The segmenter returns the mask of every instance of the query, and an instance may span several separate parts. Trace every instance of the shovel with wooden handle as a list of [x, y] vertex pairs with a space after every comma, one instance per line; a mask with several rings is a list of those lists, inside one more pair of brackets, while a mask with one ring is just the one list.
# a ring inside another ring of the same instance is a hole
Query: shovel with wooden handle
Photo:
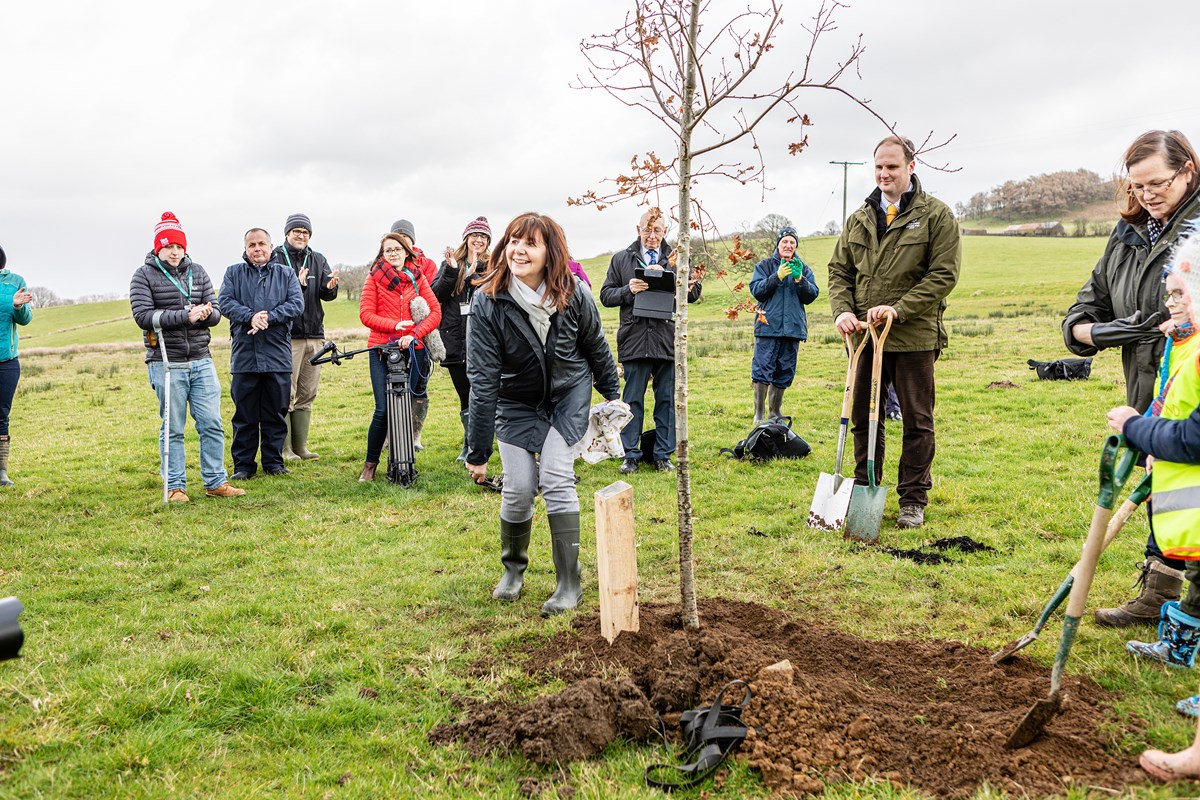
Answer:
[[875, 457], [878, 429], [883, 357], [883, 346], [893, 321], [889, 314], [886, 318], [881, 333], [877, 331], [877, 325], [867, 325], [873, 348], [867, 459], [868, 486], [854, 485], [846, 516], [844, 537], [870, 543], [878, 541], [886, 499], [886, 487], [876, 485]]
[[1138, 452], [1127, 448], [1119, 463], [1117, 457], [1125, 439], [1117, 433], [1107, 437], [1102, 453], [1099, 472], [1100, 488], [1088, 535], [1070, 591], [1063, 629], [1051, 674], [1051, 690], [1047, 699], [1036, 701], [1006, 740], [1005, 747], [1011, 749], [1026, 747], [1039, 737], [1050, 720], [1062, 710], [1061, 679], [1084, 609], [1112, 511], [1114, 498], [1129, 477], [1137, 458]]
[[[1052, 614], [1069, 594], [1073, 585], [1079, 567], [1078, 562], [1056, 591], [1042, 612], [1033, 629], [1019, 638], [1009, 643], [992, 655], [990, 660], [994, 664], [1006, 663], [1020, 650], [1037, 640]], [[1148, 472], [1109, 522], [1101, 550], [1103, 553], [1133, 513], [1149, 496], [1151, 489], [1151, 478]]]
[[820, 473], [807, 523], [810, 527], [833, 531], [841, 530], [844, 524], [854, 484], [853, 478], [845, 478], [841, 473], [849, 425], [858, 361], [869, 337], [864, 333], [857, 348], [853, 348], [849, 334], [843, 335], [849, 358], [839, 428], [834, 474]]

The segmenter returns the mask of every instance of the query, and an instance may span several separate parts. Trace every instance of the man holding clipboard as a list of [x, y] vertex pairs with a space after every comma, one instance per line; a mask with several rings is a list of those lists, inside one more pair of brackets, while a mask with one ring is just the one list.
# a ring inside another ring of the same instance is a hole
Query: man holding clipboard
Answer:
[[[650, 455], [657, 471], [674, 471], [670, 456], [675, 447], [674, 403], [674, 296], [675, 273], [669, 261], [672, 248], [664, 240], [667, 230], [667, 220], [659, 209], [653, 208], [643, 214], [637, 226], [637, 239], [625, 249], [614, 254], [600, 294], [603, 306], [620, 308], [620, 321], [617, 333], [618, 358], [624, 373], [623, 401], [630, 406], [633, 418], [621, 432], [626, 455], [619, 471], [623, 474], [635, 473], [644, 455]], [[652, 381], [654, 394], [655, 445], [651, 454], [642, 454], [641, 437], [644, 416], [644, 396]], [[701, 297], [701, 282], [689, 284], [688, 303], [696, 302]]]

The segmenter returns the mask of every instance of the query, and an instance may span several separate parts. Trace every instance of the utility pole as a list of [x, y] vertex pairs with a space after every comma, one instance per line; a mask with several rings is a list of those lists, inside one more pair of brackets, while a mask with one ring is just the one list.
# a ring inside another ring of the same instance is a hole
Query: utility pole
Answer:
[[847, 215], [847, 180], [848, 166], [853, 165], [862, 165], [867, 162], [830, 161], [831, 164], [843, 166], [843, 213], [839, 224], [844, 228]]

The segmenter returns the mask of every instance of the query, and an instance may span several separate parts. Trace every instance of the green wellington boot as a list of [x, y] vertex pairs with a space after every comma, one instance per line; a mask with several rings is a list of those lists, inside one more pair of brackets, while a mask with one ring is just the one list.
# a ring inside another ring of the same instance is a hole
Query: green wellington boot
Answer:
[[505, 570], [504, 574], [492, 592], [493, 599], [511, 602], [519, 598], [523, 584], [523, 576], [528, 564], [528, 548], [531, 536], [532, 519], [518, 523], [511, 523], [501, 519], [500, 523], [501, 535], [501, 560]]
[[293, 416], [294, 412], [290, 412], [285, 415], [285, 424], [286, 426], [285, 437], [283, 441], [282, 456], [285, 461], [296, 461], [300, 460], [300, 456], [295, 453], [292, 446], [293, 430]]
[[412, 398], [413, 426], [413, 446], [415, 451], [421, 451], [424, 449], [421, 440], [421, 435], [428, 412], [429, 406], [429, 400], [427, 396]]
[[766, 402], [768, 386], [769, 385], [755, 382], [753, 383], [754, 401], [754, 424], [757, 425], [762, 423], [766, 418]]
[[291, 424], [290, 433], [291, 449], [294, 455], [303, 460], [313, 460], [318, 459], [319, 455], [308, 450], [307, 444], [312, 415], [312, 409], [296, 409], [291, 414]]
[[5, 487], [15, 485], [9, 478], [7, 474], [10, 452], [10, 435], [0, 436], [0, 487]]
[[542, 607], [541, 615], [545, 617], [562, 613], [577, 607], [582, 597], [581, 572], [579, 561], [580, 533], [580, 512], [548, 515], [552, 542], [552, 554], [555, 567], [557, 585], [555, 591]]
[[467, 436], [469, 425], [469, 410], [462, 410], [460, 413], [460, 418], [464, 433], [463, 444], [459, 455], [457, 456], [456, 461], [465, 463], [468, 453]]

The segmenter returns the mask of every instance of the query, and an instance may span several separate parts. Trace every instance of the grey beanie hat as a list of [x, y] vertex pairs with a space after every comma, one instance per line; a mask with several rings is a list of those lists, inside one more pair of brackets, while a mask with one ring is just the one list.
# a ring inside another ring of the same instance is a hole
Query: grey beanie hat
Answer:
[[304, 228], [311, 234], [313, 229], [309, 218], [306, 214], [296, 213], [289, 216], [285, 224], [284, 236], [285, 236], [292, 230], [298, 228]]
[[405, 219], [401, 219], [394, 222], [391, 227], [390, 232], [407, 236], [415, 246], [416, 243], [415, 228], [411, 221]]
[[4, 269], [6, 265], [6, 255], [2, 247], [0, 247], [0, 270]]

